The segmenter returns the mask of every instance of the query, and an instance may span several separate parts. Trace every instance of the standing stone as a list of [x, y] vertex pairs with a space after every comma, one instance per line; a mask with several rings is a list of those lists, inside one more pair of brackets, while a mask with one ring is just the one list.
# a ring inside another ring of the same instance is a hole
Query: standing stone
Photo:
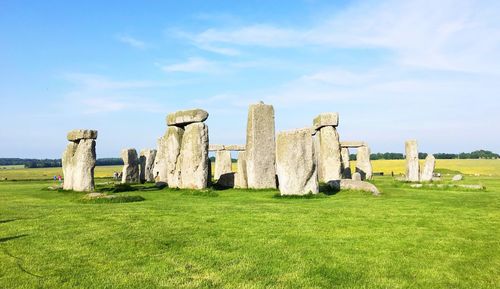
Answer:
[[417, 141], [415, 140], [409, 140], [405, 142], [406, 164], [406, 180], [410, 182], [418, 182], [419, 180], [419, 167], [418, 152], [418, 148]]
[[238, 154], [237, 169], [237, 171], [235, 175], [235, 188], [239, 188], [244, 189], [248, 188], [247, 181], [247, 173], [246, 152], [241, 150]]
[[174, 126], [172, 126], [167, 128], [165, 135], [158, 140], [158, 151], [155, 160], [154, 173], [156, 181], [165, 182], [171, 187], [175, 188], [180, 186], [180, 165], [178, 161], [180, 155], [182, 140], [184, 133], [184, 129]]
[[182, 139], [181, 149], [178, 162], [180, 169], [180, 188], [199, 189], [203, 189], [207, 187], [208, 181], [208, 173], [209, 173], [207, 160], [208, 156], [209, 137], [208, 136], [208, 127], [203, 123], [193, 123], [186, 126]]
[[155, 158], [156, 156], [157, 150], [151, 149], [141, 150], [139, 159], [140, 165], [140, 179], [141, 183], [148, 182], [154, 182], [154, 174], [153, 170]]
[[315, 136], [319, 138], [319, 154], [318, 158], [319, 174], [319, 181], [327, 183], [327, 182], [341, 179], [341, 149], [339, 140], [339, 136], [337, 132], [335, 127], [331, 126], [325, 126], [320, 129], [318, 134]]
[[310, 129], [301, 129], [287, 132], [280, 132], [277, 137], [276, 156], [276, 166], [279, 183], [279, 188], [281, 195], [302, 195], [310, 193], [316, 194], [319, 190], [318, 183], [317, 169], [315, 157], [313, 140]]
[[347, 179], [351, 179], [350, 157], [349, 153], [349, 149], [346, 147], [342, 147], [341, 150], [342, 170], [342, 178]]
[[359, 172], [362, 180], [368, 180], [372, 179], [372, 167], [370, 159], [370, 150], [368, 146], [362, 146], [358, 148], [356, 160], [356, 172]]
[[134, 149], [123, 149], [121, 153], [121, 157], [124, 163], [122, 174], [122, 183], [139, 183], [139, 161], [137, 155], [137, 151]]
[[64, 178], [63, 188], [66, 190], [85, 191], [94, 191], [94, 170], [96, 162], [96, 154], [95, 150], [97, 134], [97, 130], [73, 130], [68, 133], [67, 138], [70, 142], [62, 156], [62, 162]]
[[427, 182], [432, 181], [435, 165], [435, 158], [432, 154], [428, 154], [425, 160], [425, 163], [422, 172], [421, 171], [420, 181], [425, 182]]
[[247, 179], [248, 187], [253, 189], [276, 188], [276, 154], [275, 131], [275, 126], [274, 109], [272, 105], [268, 105], [262, 103], [249, 105], [246, 140], [247, 174]]
[[217, 151], [216, 153], [215, 160], [214, 179], [217, 180], [219, 179], [221, 175], [225, 174], [230, 173], [232, 172], [232, 168], [231, 155], [230, 151], [227, 151], [223, 150], [221, 151]]

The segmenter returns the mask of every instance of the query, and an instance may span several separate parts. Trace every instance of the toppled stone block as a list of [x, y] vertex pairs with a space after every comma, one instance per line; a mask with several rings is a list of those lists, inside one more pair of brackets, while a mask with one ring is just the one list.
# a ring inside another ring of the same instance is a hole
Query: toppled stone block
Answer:
[[336, 190], [355, 190], [364, 191], [372, 193], [372, 195], [376, 196], [380, 195], [380, 193], [376, 186], [368, 182], [364, 181], [355, 180], [341, 179], [343, 180], [329, 182], [328, 184], [333, 188]]
[[319, 130], [323, 127], [328, 126], [338, 127], [339, 115], [338, 113], [320, 113], [313, 121], [313, 126], [315, 130]]
[[178, 111], [167, 115], [167, 126], [183, 126], [194, 123], [198, 123], [203, 122], [207, 119], [209, 115], [207, 111], [200, 109], [193, 109], [189, 110]]
[[98, 130], [79, 129], [76, 129], [69, 132], [68, 131], [67, 137], [68, 141], [78, 141], [82, 139], [97, 139], [98, 132], [96, 131]]

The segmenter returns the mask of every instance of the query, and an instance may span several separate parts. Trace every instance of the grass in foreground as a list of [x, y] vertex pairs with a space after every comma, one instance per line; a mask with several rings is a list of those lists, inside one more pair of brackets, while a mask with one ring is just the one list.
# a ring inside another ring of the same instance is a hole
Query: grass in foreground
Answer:
[[81, 193], [42, 190], [53, 183], [44, 181], [0, 182], [0, 288], [229, 288], [499, 288], [500, 262], [500, 215], [499, 204], [500, 180], [493, 178], [467, 178], [469, 183], [483, 183], [488, 190], [476, 192], [450, 189], [444, 191], [417, 189], [394, 185], [392, 179], [384, 177], [374, 180], [384, 195], [376, 197], [360, 192], [344, 192], [318, 198], [275, 198], [276, 191], [227, 190], [194, 192], [187, 190], [148, 190], [143, 187], [131, 192], [109, 192], [121, 196], [143, 196], [145, 201], [128, 203], [80, 203]]

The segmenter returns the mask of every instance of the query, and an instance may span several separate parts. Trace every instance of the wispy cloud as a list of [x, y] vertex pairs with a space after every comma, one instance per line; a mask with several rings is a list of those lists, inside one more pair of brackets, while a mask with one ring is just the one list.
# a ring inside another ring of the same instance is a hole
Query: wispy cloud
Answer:
[[166, 72], [215, 72], [219, 69], [215, 63], [207, 60], [203, 58], [195, 57], [190, 57], [184, 62], [176, 63], [163, 66], [162, 70]]
[[129, 35], [117, 35], [116, 38], [117, 40], [134, 48], [141, 49], [145, 49], [150, 46], [145, 42], [133, 37]]

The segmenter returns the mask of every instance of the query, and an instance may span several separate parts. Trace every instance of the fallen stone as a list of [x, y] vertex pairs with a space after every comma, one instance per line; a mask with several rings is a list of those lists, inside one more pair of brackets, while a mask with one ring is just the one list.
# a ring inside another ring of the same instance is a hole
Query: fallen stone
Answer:
[[327, 183], [327, 182], [341, 179], [341, 150], [339, 140], [339, 136], [337, 132], [335, 127], [331, 126], [323, 126], [319, 131], [316, 137], [317, 137], [319, 142], [318, 161], [318, 175], [319, 181]]
[[362, 177], [360, 173], [358, 172], [354, 172], [356, 173], [352, 174], [352, 180], [359, 181], [363, 180], [362, 179]]
[[346, 147], [342, 147], [341, 150], [341, 164], [342, 162], [341, 172], [342, 178], [347, 179], [351, 179], [352, 177], [350, 163], [349, 149]]
[[420, 176], [420, 181], [423, 182], [433, 181], [433, 176], [435, 165], [435, 157], [431, 154], [430, 154], [426, 157], [423, 169]]
[[207, 158], [208, 160], [208, 154], [209, 138], [207, 125], [199, 122], [200, 123], [193, 123], [186, 126], [182, 140], [180, 156], [178, 161], [180, 165], [180, 183], [179, 188], [198, 189], [203, 189], [207, 187], [209, 177], [208, 174], [209, 172]]
[[238, 153], [237, 170], [237, 171], [234, 178], [234, 187], [237, 188], [245, 189], [248, 187], [247, 182], [247, 176], [246, 169], [247, 171], [246, 156], [246, 151], [242, 151]]
[[406, 180], [410, 182], [418, 182], [420, 177], [419, 172], [418, 148], [418, 145], [416, 140], [409, 140], [405, 142], [406, 164]]
[[68, 141], [78, 141], [82, 139], [97, 139], [98, 132], [96, 131], [98, 130], [78, 129], [77, 130], [73, 130], [69, 132], [68, 131], [67, 137]]
[[178, 111], [167, 115], [167, 126], [184, 126], [193, 123], [198, 123], [203, 122], [207, 119], [209, 115], [207, 111], [200, 109], [193, 109], [189, 110]]
[[276, 188], [276, 154], [275, 131], [275, 125], [274, 110], [272, 105], [267, 105], [263, 103], [249, 105], [246, 140], [247, 174], [247, 179], [248, 187], [253, 189]]
[[338, 113], [320, 113], [313, 121], [313, 126], [315, 130], [319, 130], [323, 127], [327, 126], [338, 127], [339, 115]]
[[276, 154], [276, 167], [279, 184], [279, 188], [281, 195], [303, 195], [311, 193], [315, 194], [319, 192], [317, 170], [314, 151], [313, 140], [311, 133], [311, 129], [303, 129], [285, 132], [280, 132], [277, 137]]
[[362, 180], [368, 180], [372, 179], [373, 172], [372, 171], [372, 167], [370, 159], [370, 150], [368, 146], [363, 146], [358, 148], [357, 152], [356, 163], [356, 172], [359, 172]]
[[333, 181], [328, 183], [330, 186], [336, 190], [354, 190], [370, 192], [372, 193], [372, 195], [376, 196], [380, 195], [380, 193], [376, 186], [368, 182], [364, 181], [353, 180], [345, 179], [341, 179], [343, 180]]
[[225, 145], [225, 150], [232, 151], [245, 151], [246, 149], [245, 145]]
[[463, 180], [463, 175], [459, 174], [456, 175], [452, 177], [452, 181], [459, 181]]
[[140, 179], [139, 178], [140, 174], [139, 173], [139, 161], [137, 155], [137, 150], [129, 148], [131, 149], [123, 149], [121, 153], [121, 157], [123, 160], [124, 164], [122, 172], [122, 183], [139, 183]]
[[157, 150], [153, 149], [144, 149], [146, 150], [141, 150], [139, 159], [140, 165], [140, 179], [141, 183], [148, 182], [153, 182], [155, 181], [154, 170], [153, 172], [155, 159], [157, 152]]
[[95, 193], [89, 193], [87, 194], [82, 198], [87, 199], [101, 199], [103, 198], [108, 199], [112, 199], [118, 197], [115, 195], [108, 195], [108, 194], [93, 192]]
[[230, 151], [229, 151], [224, 150], [224, 151], [216, 151], [215, 162], [214, 175], [214, 179], [217, 180], [219, 179], [221, 175], [231, 173], [232, 171], [232, 164], [231, 155]]

